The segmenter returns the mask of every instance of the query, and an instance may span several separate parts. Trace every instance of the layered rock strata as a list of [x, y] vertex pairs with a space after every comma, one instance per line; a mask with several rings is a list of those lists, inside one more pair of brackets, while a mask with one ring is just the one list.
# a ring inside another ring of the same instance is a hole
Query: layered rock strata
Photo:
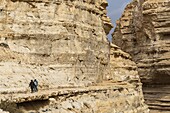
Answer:
[[[12, 87], [18, 87], [18, 85], [26, 87], [29, 84], [27, 84], [31, 78], [37, 78], [42, 77], [39, 82], [46, 86], [51, 87], [50, 85], [54, 86], [69, 85], [71, 84], [76, 85], [83, 85], [87, 83], [91, 84], [92, 82], [101, 81], [101, 79], [99, 75], [103, 75], [105, 69], [108, 62], [108, 57], [109, 51], [107, 42], [105, 32], [108, 32], [111, 25], [109, 19], [105, 16], [106, 12], [105, 8], [107, 4], [103, 1], [97, 1], [99, 2], [91, 1], [71, 1], [59, 0], [55, 1], [47, 0], [41, 0], [27, 1], [23, 0], [19, 1], [1, 0], [1, 22], [0, 20], [1, 27], [0, 33], [1, 41], [0, 39], [1, 50], [3, 54], [1, 54], [1, 66], [0, 68], [2, 76], [3, 74], [1, 81], [8, 80], [1, 86], [7, 87], [11, 87], [11, 84], [15, 86]], [[7, 75], [9, 79], [4, 79], [3, 77], [7, 77]]]
[[115, 43], [119, 46], [125, 51], [131, 54], [133, 59], [137, 64], [140, 77], [144, 85], [144, 90], [145, 98], [147, 102], [151, 109], [157, 109], [156, 113], [157, 112], [162, 110], [166, 111], [170, 111], [169, 106], [170, 108], [170, 99], [168, 91], [170, 87], [170, 72], [169, 74], [170, 66], [170, 21], [169, 23], [170, 13], [169, 9], [170, 5], [170, 0], [144, 0], [146, 1], [140, 0], [135, 0], [127, 6], [121, 18], [117, 22], [117, 26], [115, 31], [113, 35], [113, 43]]
[[[128, 55], [115, 46], [110, 46], [106, 38], [106, 35], [110, 30], [112, 26], [109, 19], [106, 15], [106, 10], [107, 2], [104, 0], [1, 0], [0, 5], [0, 88], [0, 97], [1, 101], [0, 108], [7, 111], [14, 112], [42, 112], [69, 113], [74, 112], [103, 113], [118, 112], [137, 113], [148, 112], [147, 107], [144, 103], [141, 86], [135, 64], [130, 60]], [[39, 82], [39, 92], [31, 94], [28, 87], [30, 80], [36, 78]], [[114, 65], [116, 61], [118, 65]], [[36, 106], [31, 106], [33, 104]]]
[[[110, 56], [109, 63], [107, 67], [107, 70], [102, 82], [96, 83], [90, 86], [90, 85], [85, 87], [79, 86], [75, 86], [65, 87], [61, 86], [57, 88], [53, 88], [41, 90], [37, 93], [28, 93], [27, 91], [23, 92], [18, 90], [13, 91], [10, 89], [7, 91], [1, 92], [1, 102], [0, 107], [5, 110], [10, 111], [10, 112], [14, 110], [18, 113], [19, 112], [40, 112], [70, 113], [78, 113], [82, 112], [95, 113], [118, 113], [122, 112], [127, 113], [148, 113], [148, 107], [144, 104], [144, 100], [142, 90], [142, 85], [139, 80], [139, 76], [137, 71], [137, 67], [135, 63], [131, 61], [130, 55], [120, 50], [120, 48], [115, 45], [111, 44], [110, 47]], [[10, 107], [5, 107], [8, 106], [10, 105]]]

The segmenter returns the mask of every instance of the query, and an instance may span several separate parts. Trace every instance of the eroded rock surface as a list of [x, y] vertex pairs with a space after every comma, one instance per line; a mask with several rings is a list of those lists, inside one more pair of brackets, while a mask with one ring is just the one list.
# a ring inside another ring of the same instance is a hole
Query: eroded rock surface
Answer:
[[[110, 45], [106, 38], [106, 36], [112, 27], [110, 20], [106, 15], [106, 10], [107, 2], [104, 0], [1, 0], [0, 5], [0, 81], [1, 105], [2, 109], [12, 112], [33, 112], [78, 113], [82, 112], [93, 113], [118, 113], [122, 112], [133, 113], [147, 113], [148, 111], [147, 107], [144, 103], [141, 85], [135, 64], [127, 53], [123, 52], [116, 46], [112, 44]], [[30, 80], [36, 78], [39, 82], [39, 92], [31, 94], [28, 87]], [[10, 102], [10, 107], [6, 107], [7, 104], [9, 106]]]
[[[12, 84], [14, 87], [23, 86], [25, 87], [31, 78], [36, 78], [40, 80], [39, 82], [48, 87], [54, 86], [69, 85], [71, 84], [76, 85], [83, 85], [87, 83], [91, 84], [92, 82], [101, 81], [98, 75], [102, 75], [105, 69], [108, 62], [108, 57], [109, 51], [105, 32], [108, 32], [110, 30], [111, 26], [110, 20], [106, 16], [106, 12], [105, 8], [108, 4], [103, 1], [78, 1], [76, 0], [72, 1], [58, 0], [56, 1], [46, 0], [24, 1], [26, 0], [19, 1], [1, 0], [1, 26], [0, 35], [1, 39], [0, 42], [2, 54], [1, 55], [1, 66], [0, 68], [2, 76], [1, 82], [2, 81], [6, 80], [2, 86], [7, 87], [11, 87]], [[3, 77], [6, 77], [9, 76], [8, 79], [3, 79]]]
[[170, 0], [135, 0], [127, 6], [121, 18], [117, 22], [117, 26], [115, 31], [113, 35], [113, 43], [115, 43], [119, 46], [126, 52], [130, 53], [133, 59], [137, 64], [140, 77], [144, 85], [144, 91], [147, 102], [151, 109], [157, 109], [156, 113], [162, 110], [170, 111], [169, 106], [170, 108], [170, 99], [169, 95], [170, 81], [170, 28], [170, 9], [169, 11], [170, 4]]

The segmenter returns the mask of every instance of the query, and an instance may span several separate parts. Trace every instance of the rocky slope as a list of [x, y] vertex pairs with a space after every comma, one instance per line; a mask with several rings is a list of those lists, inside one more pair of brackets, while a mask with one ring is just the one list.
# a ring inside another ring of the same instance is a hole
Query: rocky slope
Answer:
[[169, 11], [170, 4], [169, 0], [144, 0], [146, 1], [140, 0], [135, 0], [127, 6], [121, 18], [117, 22], [117, 26], [115, 31], [113, 35], [113, 43], [115, 43], [119, 46], [125, 51], [131, 54], [133, 59], [137, 64], [140, 77], [144, 85], [144, 90], [145, 98], [147, 102], [151, 109], [158, 110], [170, 111], [169, 106], [170, 108], [170, 99], [169, 95], [170, 81], [170, 39], [170, 9]]
[[[144, 103], [141, 86], [135, 64], [130, 60], [130, 56], [126, 53], [122, 52], [117, 46], [110, 45], [106, 38], [106, 35], [112, 27], [110, 20], [106, 15], [106, 10], [107, 2], [104, 0], [27, 0], [1, 0], [0, 5], [0, 85], [1, 101], [0, 108], [7, 111], [14, 112], [33, 112], [78, 113], [82, 112], [95, 113], [119, 113], [117, 112], [137, 113], [148, 112], [147, 107]], [[30, 80], [36, 78], [39, 82], [39, 92], [31, 94], [28, 87]]]

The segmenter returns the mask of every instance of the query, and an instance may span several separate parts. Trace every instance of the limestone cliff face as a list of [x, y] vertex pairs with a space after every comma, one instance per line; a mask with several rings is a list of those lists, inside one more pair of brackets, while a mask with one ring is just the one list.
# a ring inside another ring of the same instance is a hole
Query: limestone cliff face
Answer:
[[168, 93], [167, 91], [170, 84], [170, 72], [169, 74], [170, 66], [170, 25], [169, 20], [170, 16], [170, 12], [169, 10], [170, 4], [169, 0], [144, 0], [146, 1], [140, 0], [135, 0], [127, 6], [122, 17], [118, 20], [116, 29], [113, 35], [113, 42], [119, 46], [125, 51], [131, 54], [133, 59], [137, 63], [139, 70], [138, 68], [139, 74], [141, 79], [144, 84], [144, 91], [146, 98], [147, 102], [151, 109], [165, 110], [170, 111], [169, 107], [170, 103]]
[[111, 29], [111, 25], [110, 21], [106, 16], [106, 12], [105, 7], [107, 6], [107, 2], [102, 0], [98, 1], [89, 1], [75, 0], [71, 1], [59, 0], [54, 1], [50, 0], [29, 0], [27, 1], [23, 0], [17, 1], [19, 0], [1, 0], [0, 5], [1, 12], [0, 19], [0, 38], [1, 52], [4, 54], [1, 54], [1, 64], [0, 68], [1, 74], [5, 77], [9, 76], [9, 79], [1, 85], [5, 87], [10, 87], [12, 83], [14, 85], [12, 87], [27, 86], [30, 79], [35, 78], [42, 77], [39, 82], [48, 87], [62, 85], [71, 85], [69, 84], [78, 85], [83, 85], [88, 82], [91, 84], [93, 82], [100, 81], [107, 64], [108, 64], [108, 57], [109, 51], [107, 42], [106, 37], [106, 33]]
[[[141, 86], [135, 64], [130, 60], [130, 56], [126, 53], [122, 52], [117, 46], [110, 45], [106, 38], [106, 35], [112, 27], [110, 20], [106, 15], [106, 10], [107, 2], [104, 0], [1, 0], [0, 3], [0, 84], [1, 101], [0, 108], [11, 112], [16, 111], [17, 113], [21, 112], [43, 112], [68, 113], [72, 112], [77, 113], [83, 112], [94, 113], [115, 113], [119, 112], [136, 113], [144, 113], [148, 112], [147, 107], [144, 103]], [[39, 82], [39, 92], [31, 94], [28, 87], [30, 80], [36, 78]], [[36, 108], [31, 105], [34, 104]]]
[[148, 113], [148, 107], [144, 103], [142, 88], [142, 84], [140, 82], [136, 64], [132, 61], [130, 55], [120, 50], [120, 48], [113, 44], [108, 47], [110, 47], [110, 53], [109, 62], [107, 66], [107, 70], [102, 82], [96, 83], [92, 85], [89, 85], [85, 87], [81, 86], [61, 86], [57, 88], [53, 88], [41, 90], [37, 93], [32, 94], [27, 92], [28, 91], [23, 92], [17, 91], [18, 90], [13, 91], [9, 88], [8, 91], [1, 92], [1, 98], [2, 100], [0, 104], [0, 108], [11, 112], [15, 110], [16, 113], [21, 112], [31, 112], [35, 113], [40, 112], [69, 113], [78, 113], [82, 112], [93, 113], [118, 113], [122, 112], [127, 113]]

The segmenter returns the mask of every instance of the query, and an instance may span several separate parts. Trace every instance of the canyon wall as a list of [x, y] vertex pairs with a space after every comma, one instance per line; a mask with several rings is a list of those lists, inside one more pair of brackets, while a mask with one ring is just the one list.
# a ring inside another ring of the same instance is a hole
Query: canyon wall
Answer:
[[143, 88], [146, 101], [150, 108], [150, 109], [157, 110], [156, 113], [161, 111], [166, 112], [170, 112], [170, 98], [169, 96], [170, 80], [170, 26], [169, 17], [170, 19], [170, 9], [169, 11], [170, 4], [170, 0], [135, 0], [127, 6], [121, 18], [117, 22], [117, 26], [113, 35], [113, 43], [117, 44], [123, 50], [131, 55], [133, 60], [137, 63], [138, 71], [144, 87]]
[[[134, 113], [147, 113], [148, 111], [147, 107], [144, 103], [141, 85], [135, 63], [131, 61], [131, 57], [126, 53], [122, 52], [120, 48], [108, 42], [106, 36], [112, 27], [110, 20], [106, 15], [106, 8], [108, 4], [105, 0], [1, 0], [0, 5], [0, 84], [1, 101], [0, 108], [5, 111], [21, 113], [24, 112], [34, 112], [77, 113], [83, 112], [94, 113], [116, 113], [121, 112]], [[36, 78], [39, 83], [39, 92], [35, 93], [29, 93], [29, 81]]]
[[[109, 54], [108, 43], [106, 39], [106, 34], [110, 29], [112, 27], [110, 21], [106, 16], [106, 12], [105, 8], [107, 4], [105, 1], [97, 1], [99, 2], [91, 1], [84, 2], [82, 1], [65, 1], [61, 0], [57, 1], [47, 0], [36, 0], [30, 1], [25, 0], [17, 1], [1, 0], [1, 28], [0, 33], [1, 38], [0, 42], [1, 48], [1, 68], [0, 66], [1, 75], [9, 76], [8, 80], [2, 84], [5, 87], [17, 87], [22, 84], [22, 86], [26, 87], [31, 78], [37, 78], [43, 76], [39, 82], [48, 87], [55, 86], [55, 87], [63, 85], [85, 85], [85, 83], [91, 84], [97, 81], [101, 81], [103, 73], [108, 63], [108, 56]], [[6, 79], [1, 78], [1, 83]], [[12, 81], [14, 83], [9, 83]]]

